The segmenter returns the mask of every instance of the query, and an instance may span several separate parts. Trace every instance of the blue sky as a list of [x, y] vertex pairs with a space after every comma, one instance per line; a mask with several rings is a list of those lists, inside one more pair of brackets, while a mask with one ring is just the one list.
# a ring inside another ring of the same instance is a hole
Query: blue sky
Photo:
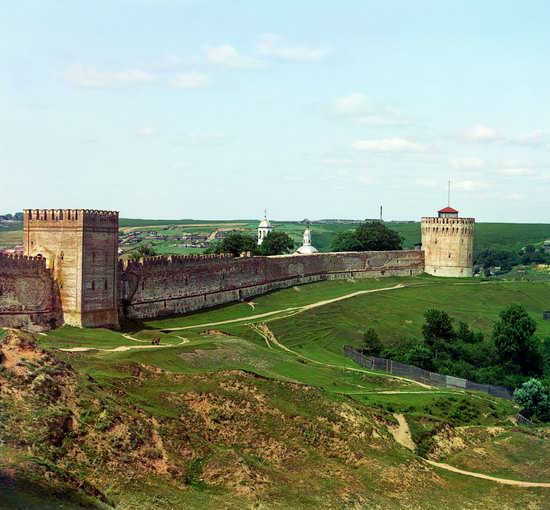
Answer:
[[386, 219], [417, 219], [446, 205], [447, 180], [452, 180], [452, 206], [480, 221], [550, 222], [550, 67], [548, 63], [550, 4], [544, 1], [397, 0], [211, 1], [160, 0], [30, 1], [4, 2], [0, 16], [0, 212], [11, 212], [27, 207], [116, 209], [125, 217], [172, 218], [260, 218], [265, 207], [273, 219], [376, 217], [382, 204]]

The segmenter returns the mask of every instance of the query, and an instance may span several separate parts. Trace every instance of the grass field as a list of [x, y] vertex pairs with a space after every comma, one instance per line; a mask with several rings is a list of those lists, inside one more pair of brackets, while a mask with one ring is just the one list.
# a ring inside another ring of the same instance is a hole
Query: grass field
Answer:
[[[387, 341], [419, 335], [424, 309], [438, 307], [486, 332], [499, 311], [510, 302], [522, 302], [536, 319], [540, 336], [550, 333], [550, 324], [539, 319], [550, 295], [550, 284], [543, 282], [516, 282], [415, 278], [321, 282], [278, 291], [255, 298], [253, 303], [239, 303], [167, 319], [125, 324], [121, 331], [62, 327], [38, 337], [40, 344], [76, 367], [80, 388], [79, 410], [79, 434], [63, 445], [63, 468], [92, 479], [121, 510], [179, 508], [253, 508], [280, 509], [341, 508], [482, 509], [523, 508], [544, 509], [545, 489], [524, 490], [429, 467], [418, 455], [426, 456], [466, 470], [519, 480], [547, 481], [549, 441], [543, 430], [524, 431], [513, 426], [510, 420], [519, 410], [513, 403], [472, 392], [422, 387], [414, 382], [363, 369], [341, 355], [341, 345], [358, 341], [365, 327], [375, 326]], [[398, 412], [405, 416], [418, 449], [416, 454], [396, 444], [389, 433]], [[56, 508], [52, 495], [44, 495], [45, 508]], [[11, 486], [6, 494], [15, 501], [22, 496]], [[160, 347], [150, 347], [152, 338], [161, 338]], [[83, 352], [64, 352], [59, 349], [91, 349]], [[167, 473], [152, 466], [170, 465]], [[458, 451], [445, 445], [463, 444]], [[125, 447], [127, 441], [136, 443], [133, 448]], [[24, 499], [14, 509], [24, 508]], [[39, 433], [29, 430], [26, 438]]]
[[[200, 349], [202, 353], [188, 357], [193, 363], [183, 363], [174, 357], [169, 347], [158, 350], [132, 349], [125, 352], [105, 353], [110, 358], [152, 364], [160, 368], [181, 373], [196, 372], [209, 367], [220, 369], [244, 369], [266, 376], [321, 386], [326, 390], [357, 395], [365, 392], [354, 387], [358, 374], [348, 369], [356, 366], [340, 354], [344, 344], [359, 344], [366, 329], [374, 326], [384, 343], [389, 345], [413, 338], [420, 338], [424, 311], [433, 307], [445, 310], [456, 320], [464, 320], [474, 329], [489, 333], [500, 311], [512, 302], [522, 302], [536, 321], [540, 338], [550, 334], [550, 322], [542, 320], [542, 311], [547, 309], [550, 296], [550, 282], [481, 282], [477, 280], [443, 280], [427, 277], [412, 278], [322, 282], [282, 290], [258, 297], [251, 303], [239, 303], [186, 315], [156, 320], [123, 324], [123, 333], [104, 330], [82, 330], [65, 327], [50, 332], [40, 340], [49, 347], [113, 349], [125, 345], [137, 347], [149, 344], [151, 339], [159, 337], [164, 346], [181, 344], [183, 339], [189, 342], [176, 348], [178, 352], [187, 353]], [[259, 325], [266, 328], [287, 351], [269, 340], [258, 329]], [[391, 381], [391, 386], [409, 387], [411, 383]], [[361, 384], [370, 390], [374, 385], [363, 380]], [[377, 375], [382, 378], [388, 384], [388, 377]]]

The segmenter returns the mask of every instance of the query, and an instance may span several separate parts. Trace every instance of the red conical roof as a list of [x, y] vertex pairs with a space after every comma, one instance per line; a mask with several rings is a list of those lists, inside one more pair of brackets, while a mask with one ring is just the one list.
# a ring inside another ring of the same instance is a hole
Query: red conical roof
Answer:
[[460, 212], [453, 208], [448, 206], [438, 211], [438, 213], [457, 213]]

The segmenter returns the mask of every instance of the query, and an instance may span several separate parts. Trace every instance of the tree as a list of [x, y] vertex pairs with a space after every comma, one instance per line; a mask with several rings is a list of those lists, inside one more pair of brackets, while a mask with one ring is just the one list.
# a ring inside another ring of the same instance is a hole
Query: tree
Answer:
[[402, 250], [402, 238], [396, 231], [389, 229], [382, 221], [377, 221], [375, 222], [365, 222], [359, 225], [356, 230], [356, 235], [362, 247], [363, 252], [371, 250], [377, 251], [390, 250]]
[[130, 257], [133, 258], [151, 257], [157, 255], [157, 253], [153, 246], [150, 244], [140, 244], [135, 250], [131, 252]]
[[471, 344], [478, 343], [483, 341], [484, 337], [483, 333], [472, 331], [466, 322], [460, 320], [458, 328], [456, 331], [456, 339], [462, 342]]
[[363, 339], [363, 353], [372, 356], [377, 356], [380, 354], [382, 347], [378, 334], [374, 328], [369, 328], [364, 332]]
[[445, 311], [434, 309], [430, 309], [425, 312], [424, 316], [426, 321], [422, 328], [423, 337], [428, 347], [437, 354], [442, 345], [451, 343], [455, 336], [455, 334], [450, 316]]
[[519, 388], [514, 391], [514, 401], [516, 402], [524, 408], [525, 412], [529, 417], [533, 417], [542, 421], [550, 421], [550, 398], [547, 391], [539, 380], [532, 378], [527, 381]]
[[265, 237], [259, 249], [260, 254], [268, 256], [271, 255], [278, 255], [286, 253], [294, 249], [294, 242], [286, 232], [280, 231], [270, 231]]
[[513, 266], [518, 265], [520, 261], [519, 260], [518, 254], [512, 251], [500, 250], [490, 248], [480, 251], [475, 258], [475, 264], [484, 268], [486, 273], [491, 267], [500, 267], [502, 272], [507, 272], [511, 270]]
[[425, 346], [421, 344], [417, 344], [412, 347], [406, 354], [405, 358], [405, 362], [411, 365], [427, 370], [433, 370], [433, 355], [430, 349]]
[[335, 237], [332, 247], [333, 251], [372, 251], [401, 250], [403, 239], [398, 233], [388, 227], [380, 220], [375, 222], [363, 222], [353, 231], [343, 232]]
[[256, 253], [258, 247], [257, 246], [256, 240], [249, 235], [241, 232], [233, 231], [226, 236], [222, 240], [212, 244], [207, 251], [207, 253], [230, 253], [237, 257], [239, 256], [244, 252]]
[[530, 317], [524, 306], [519, 304], [513, 304], [500, 313], [500, 320], [494, 323], [492, 336], [500, 361], [508, 365], [510, 370], [514, 370], [513, 366], [519, 367], [521, 372], [525, 375], [537, 375], [541, 373], [543, 361], [538, 338], [534, 336], [536, 329], [536, 321]]
[[547, 376], [550, 376], [550, 337], [545, 337], [543, 341], [542, 353], [544, 365], [544, 372], [545, 372]]
[[356, 232], [350, 230], [338, 234], [333, 240], [331, 249], [335, 252], [360, 251], [363, 249], [356, 235]]

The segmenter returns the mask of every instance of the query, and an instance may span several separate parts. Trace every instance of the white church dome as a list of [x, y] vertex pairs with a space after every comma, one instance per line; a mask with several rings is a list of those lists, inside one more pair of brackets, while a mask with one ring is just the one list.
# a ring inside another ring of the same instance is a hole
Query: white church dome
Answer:
[[314, 247], [310, 245], [302, 245], [301, 247], [297, 249], [295, 253], [298, 254], [309, 254], [318, 253], [318, 250]]
[[319, 251], [314, 247], [312, 245], [312, 239], [311, 232], [308, 226], [304, 232], [303, 239], [303, 245], [296, 250], [295, 254], [304, 254], [304, 255], [317, 253]]

